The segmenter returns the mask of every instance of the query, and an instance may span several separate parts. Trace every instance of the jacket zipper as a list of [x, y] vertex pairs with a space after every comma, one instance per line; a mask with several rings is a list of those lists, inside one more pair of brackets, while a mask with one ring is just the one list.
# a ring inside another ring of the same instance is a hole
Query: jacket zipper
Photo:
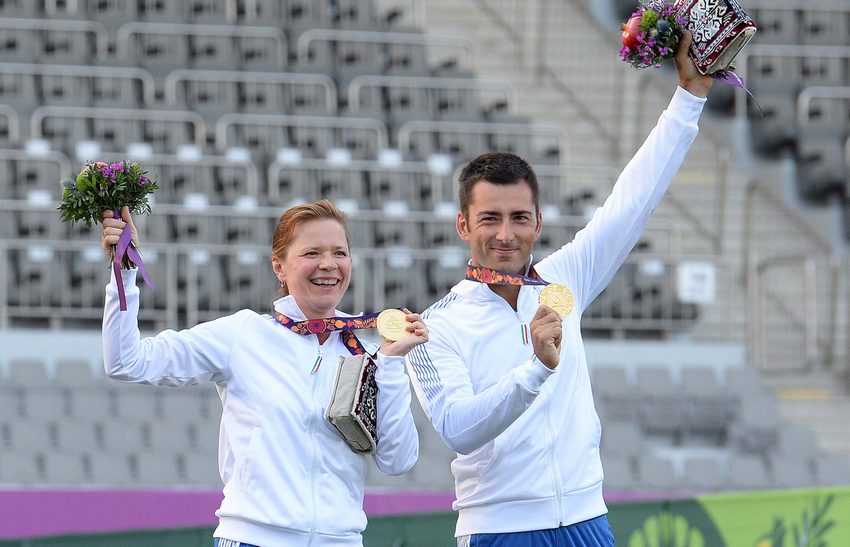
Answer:
[[[312, 519], [310, 533], [308, 543], [308, 547], [312, 544], [315, 536], [317, 515], [316, 488], [315, 482], [316, 478], [317, 454], [316, 438], [315, 437], [318, 420], [315, 411], [312, 414], [312, 421], [310, 429], [310, 436], [312, 448], [312, 457], [310, 473], [311, 502], [312, 508]], [[315, 374], [323, 357], [323, 346], [318, 343], [318, 338], [316, 338], [318, 353], [317, 359], [310, 376], [312, 382], [311, 391], [311, 399], [313, 403], [314, 411], [316, 406], [316, 392], [319, 381], [318, 376]]]
[[546, 423], [550, 441], [549, 451], [551, 468], [557, 507], [559, 526], [563, 521], [563, 503], [561, 493], [561, 479], [557, 464], [557, 460], [555, 452], [555, 432], [552, 426], [550, 410], [552, 401], [550, 397], [545, 406], [546, 419]]

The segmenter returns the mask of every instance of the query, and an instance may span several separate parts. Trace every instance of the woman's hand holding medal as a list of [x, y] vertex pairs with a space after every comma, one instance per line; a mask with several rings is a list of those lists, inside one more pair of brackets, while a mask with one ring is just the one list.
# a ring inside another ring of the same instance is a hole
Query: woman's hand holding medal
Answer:
[[377, 318], [377, 328], [384, 340], [380, 350], [385, 356], [404, 356], [414, 347], [428, 341], [428, 330], [420, 315], [416, 314], [406, 308], [402, 311], [395, 309], [384, 310]]

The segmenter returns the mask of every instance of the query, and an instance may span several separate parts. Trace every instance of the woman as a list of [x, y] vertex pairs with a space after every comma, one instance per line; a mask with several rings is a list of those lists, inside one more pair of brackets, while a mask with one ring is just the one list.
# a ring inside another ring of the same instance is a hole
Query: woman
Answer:
[[[177, 387], [211, 380], [216, 386], [223, 404], [219, 448], [219, 467], [224, 486], [224, 499], [217, 513], [219, 525], [215, 532], [216, 546], [361, 545], [366, 519], [362, 506], [365, 479], [369, 457], [353, 452], [323, 416], [333, 389], [339, 356], [350, 356], [358, 342], [350, 330], [301, 335], [282, 325], [342, 315], [336, 309], [350, 282], [352, 263], [344, 217], [328, 200], [292, 207], [279, 219], [273, 238], [271, 262], [284, 296], [274, 302], [274, 317], [245, 310], [178, 332], [167, 330], [152, 338], [140, 339], [137, 317], [139, 301], [135, 270], [122, 270], [128, 310], [120, 312], [115, 278], [107, 285], [103, 327], [105, 369], [108, 376], [119, 381]], [[372, 457], [380, 470], [393, 476], [410, 471], [418, 456], [418, 439], [410, 409], [410, 395], [403, 357], [412, 347], [427, 341], [427, 330], [419, 315], [406, 311], [409, 335], [395, 342], [383, 342], [377, 355], [378, 413], [378, 444]], [[119, 220], [104, 212], [102, 246], [107, 251], [116, 243], [126, 223], [131, 229], [134, 243], [138, 244], [137, 232], [126, 206]]]

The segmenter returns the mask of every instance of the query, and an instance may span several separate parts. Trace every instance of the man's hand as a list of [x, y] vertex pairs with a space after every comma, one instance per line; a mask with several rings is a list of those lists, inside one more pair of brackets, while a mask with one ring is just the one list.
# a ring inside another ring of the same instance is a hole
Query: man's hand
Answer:
[[123, 230], [125, 226], [129, 224], [131, 231], [131, 239], [134, 245], [138, 248], [139, 244], [138, 233], [127, 206], [123, 206], [120, 211], [122, 219], [114, 219], [112, 211], [103, 211], [101, 224], [102, 222], [103, 227], [101, 243], [101, 247], [111, 259], [112, 246], [117, 245]]
[[545, 305], [540, 305], [530, 324], [531, 335], [534, 353], [541, 362], [550, 369], [558, 367], [560, 356], [560, 348], [562, 337], [562, 321], [559, 315], [551, 308]]
[[690, 31], [685, 30], [682, 35], [674, 61], [679, 77], [679, 85], [694, 96], [706, 98], [714, 81], [713, 77], [701, 74], [688, 54], [692, 41], [692, 35]]

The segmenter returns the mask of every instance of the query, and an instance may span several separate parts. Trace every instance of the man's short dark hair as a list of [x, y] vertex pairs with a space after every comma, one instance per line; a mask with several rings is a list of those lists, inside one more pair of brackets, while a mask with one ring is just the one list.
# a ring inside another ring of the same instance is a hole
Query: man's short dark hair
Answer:
[[468, 214], [473, 188], [476, 183], [482, 180], [498, 185], [512, 185], [524, 180], [531, 188], [535, 212], [539, 212], [539, 189], [536, 175], [533, 168], [524, 160], [513, 153], [485, 153], [472, 160], [462, 171], [459, 177], [459, 195], [460, 209], [464, 216]]

